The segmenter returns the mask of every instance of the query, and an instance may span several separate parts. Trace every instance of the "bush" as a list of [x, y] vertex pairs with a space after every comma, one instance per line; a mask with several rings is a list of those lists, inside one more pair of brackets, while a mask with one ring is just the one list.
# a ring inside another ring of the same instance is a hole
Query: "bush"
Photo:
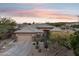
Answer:
[[71, 25], [71, 27], [75, 28], [79, 28], [79, 25]]
[[72, 47], [74, 51], [75, 55], [79, 56], [79, 31], [76, 31], [72, 37], [71, 44]]
[[39, 49], [39, 46], [37, 45], [34, 47], [37, 49]]
[[79, 48], [75, 48], [77, 49], [74, 49], [74, 54], [77, 56], [79, 56]]
[[59, 23], [47, 23], [47, 24], [58, 27], [65, 25], [66, 23], [61, 22]]
[[3, 39], [10, 37], [11, 33], [14, 31], [16, 24], [16, 23], [13, 19], [7, 18], [1, 18], [0, 23], [0, 37]]
[[51, 32], [50, 36], [50, 40], [54, 42], [58, 42], [60, 45], [65, 47], [69, 49], [71, 49], [71, 43], [70, 45], [71, 40], [70, 37], [71, 39], [71, 34], [73, 34], [73, 32], [60, 31], [54, 31], [52, 32]]

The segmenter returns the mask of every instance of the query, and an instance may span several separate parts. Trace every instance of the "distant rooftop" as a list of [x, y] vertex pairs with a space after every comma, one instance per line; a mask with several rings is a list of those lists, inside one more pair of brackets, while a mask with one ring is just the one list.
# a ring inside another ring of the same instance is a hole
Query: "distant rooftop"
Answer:
[[50, 30], [52, 31], [62, 31], [62, 29], [58, 27], [54, 27], [54, 28]]
[[34, 27], [41, 28], [53, 28], [53, 26], [46, 24], [33, 24], [30, 26]]

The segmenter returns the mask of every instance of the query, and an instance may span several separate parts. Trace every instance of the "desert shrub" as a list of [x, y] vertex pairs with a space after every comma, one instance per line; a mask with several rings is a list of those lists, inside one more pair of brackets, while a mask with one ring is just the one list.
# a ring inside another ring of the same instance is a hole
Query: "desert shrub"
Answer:
[[59, 27], [65, 25], [65, 23], [61, 22], [57, 23], [48, 23], [46, 24], [54, 26]]
[[75, 55], [79, 56], [79, 31], [76, 31], [72, 37], [71, 44], [72, 47], [75, 54]]
[[65, 47], [69, 49], [71, 48], [71, 43], [70, 45], [71, 40], [70, 37], [71, 39], [71, 34], [73, 34], [73, 32], [65, 31], [52, 31], [54, 32], [49, 32], [51, 33], [50, 36], [50, 40], [55, 43], [56, 42], [60, 43], [58, 44]]

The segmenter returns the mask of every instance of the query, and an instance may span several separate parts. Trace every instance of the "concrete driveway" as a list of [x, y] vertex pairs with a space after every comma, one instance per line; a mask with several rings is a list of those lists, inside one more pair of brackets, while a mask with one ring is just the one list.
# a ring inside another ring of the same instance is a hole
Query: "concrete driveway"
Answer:
[[30, 52], [32, 47], [32, 43], [31, 40], [26, 40], [28, 41], [19, 41], [15, 43], [15, 46], [14, 46], [7, 51], [3, 53], [0, 53], [0, 56], [26, 56], [31, 54], [31, 52]]

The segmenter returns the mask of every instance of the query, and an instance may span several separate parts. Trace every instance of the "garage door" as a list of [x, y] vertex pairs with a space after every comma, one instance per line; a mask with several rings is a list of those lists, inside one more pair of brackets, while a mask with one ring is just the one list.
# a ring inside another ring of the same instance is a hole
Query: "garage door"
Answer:
[[27, 41], [32, 40], [32, 34], [17, 34], [17, 39], [20, 41], [26, 41], [29, 40]]

